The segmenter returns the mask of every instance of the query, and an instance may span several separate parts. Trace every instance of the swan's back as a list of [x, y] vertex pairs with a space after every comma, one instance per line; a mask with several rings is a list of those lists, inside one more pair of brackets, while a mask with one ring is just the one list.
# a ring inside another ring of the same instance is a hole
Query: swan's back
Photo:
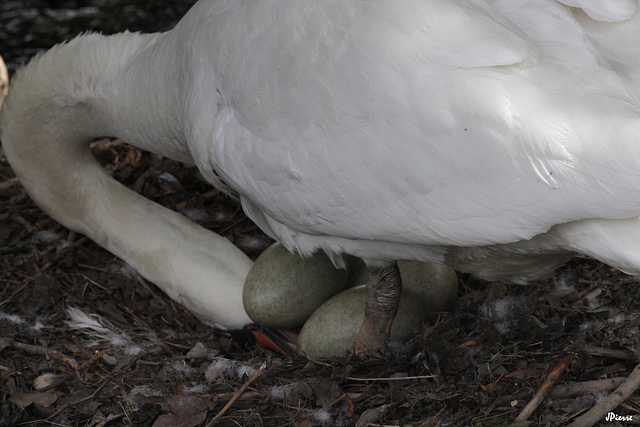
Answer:
[[188, 87], [185, 113], [195, 118], [191, 149], [200, 152], [199, 166], [212, 182], [221, 180], [240, 196], [249, 215], [269, 233], [304, 254], [321, 247], [331, 253], [350, 252], [373, 258], [439, 258], [445, 246], [476, 246], [511, 243], [544, 233], [555, 225], [593, 218], [618, 219], [640, 216], [640, 145], [635, 142], [640, 130], [640, 88], [637, 77], [640, 22], [632, 1], [608, 2], [598, 11], [569, 8], [554, 0], [484, 1], [408, 0], [389, 2], [241, 2], [200, 3], [180, 25], [188, 28], [191, 19], [210, 19], [192, 39], [194, 53], [207, 52], [207, 56], [184, 54], [190, 82], [202, 82], [193, 65], [206, 59], [211, 65], [209, 92]]

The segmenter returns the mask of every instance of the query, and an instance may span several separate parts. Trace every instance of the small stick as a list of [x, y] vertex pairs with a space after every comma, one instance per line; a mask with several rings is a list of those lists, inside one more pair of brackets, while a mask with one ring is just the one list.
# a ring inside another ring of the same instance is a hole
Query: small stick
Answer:
[[349, 406], [348, 414], [347, 415], [347, 419], [351, 419], [354, 416], [355, 412], [355, 406], [353, 401], [346, 393], [342, 393], [344, 398], [347, 402]]
[[205, 427], [212, 427], [226, 412], [239, 398], [246, 389], [265, 371], [267, 366], [266, 362], [263, 362], [262, 364], [254, 373], [238, 390], [226, 405], [222, 409]]
[[[27, 280], [15, 291], [7, 298], [5, 300], [1, 301], [0, 302], [0, 306], [2, 306], [11, 301], [13, 298], [15, 296], [24, 289], [31, 280]], [[0, 349], [2, 348], [2, 344], [0, 341]]]
[[30, 354], [50, 357], [53, 359], [65, 362], [74, 369], [77, 369], [78, 365], [74, 358], [66, 355], [60, 351], [43, 346], [39, 346], [20, 342], [8, 337], [0, 337], [0, 350], [1, 350], [7, 347], [13, 347], [14, 349], [24, 351]]
[[379, 420], [398, 406], [398, 402], [393, 402], [395, 403], [385, 404], [378, 407], [365, 410], [360, 417], [356, 423], [356, 427], [363, 427], [368, 426], [372, 424], [376, 424]]
[[421, 379], [425, 379], [436, 378], [436, 375], [421, 375], [423, 376], [418, 376], [396, 377], [378, 377], [380, 378], [372, 377], [366, 378], [350, 377], [346, 377], [347, 380], [358, 381], [397, 381], [406, 380]]
[[566, 372], [569, 368], [573, 360], [573, 356], [569, 355], [559, 362], [547, 377], [542, 385], [534, 396], [521, 412], [516, 419], [516, 421], [523, 421], [528, 419], [528, 418], [542, 402], [551, 391], [557, 381], [566, 375]]
[[16, 215], [13, 219], [24, 227], [27, 231], [27, 232], [32, 233], [36, 228], [20, 215]]
[[636, 357], [632, 351], [628, 350], [622, 350], [610, 349], [592, 346], [586, 345], [583, 349], [590, 355], [605, 357], [617, 358], [618, 359], [635, 361]]
[[0, 197], [8, 198], [16, 194], [20, 191], [20, 184], [17, 178], [13, 177], [6, 180], [0, 183]]
[[551, 397], [556, 398], [561, 398], [573, 396], [578, 396], [593, 392], [594, 390], [601, 391], [613, 391], [623, 383], [628, 378], [624, 377], [616, 377], [599, 380], [595, 380], [576, 383], [569, 385], [555, 387], [551, 393]]
[[617, 407], [623, 402], [635, 391], [640, 387], [640, 365], [637, 365], [628, 377], [625, 382], [620, 385], [616, 390], [587, 412], [576, 419], [569, 427], [582, 427], [591, 426], [601, 420], [610, 412]]

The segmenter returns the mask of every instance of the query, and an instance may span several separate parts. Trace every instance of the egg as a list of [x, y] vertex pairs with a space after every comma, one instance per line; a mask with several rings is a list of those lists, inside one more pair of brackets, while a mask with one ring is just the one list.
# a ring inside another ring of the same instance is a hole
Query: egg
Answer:
[[268, 327], [286, 329], [302, 326], [312, 313], [333, 295], [345, 289], [348, 275], [347, 269], [336, 269], [324, 253], [319, 252], [308, 258], [303, 258], [296, 254], [292, 254], [280, 244], [276, 243], [263, 252], [254, 263], [246, 277], [243, 293], [243, 304], [248, 315], [255, 323]]
[[403, 292], [408, 291], [412, 292], [420, 302], [429, 322], [433, 323], [437, 317], [436, 313], [443, 312], [450, 310], [457, 297], [458, 285], [458, 278], [454, 269], [446, 265], [415, 261], [405, 261], [399, 260], [398, 264], [401, 274], [403, 286]]
[[[352, 350], [355, 339], [364, 318], [364, 309], [367, 292], [366, 286], [362, 285], [344, 291], [334, 296], [313, 313], [301, 329], [298, 339], [298, 352], [311, 358], [343, 356], [346, 351]], [[391, 340], [406, 341], [412, 338], [417, 330], [421, 330], [424, 317], [421, 303], [417, 301], [417, 296], [410, 291], [402, 292], [398, 313], [394, 321], [391, 332]]]
[[[450, 310], [457, 296], [458, 280], [455, 270], [447, 265], [415, 261], [399, 260], [398, 265], [400, 269], [403, 286], [403, 292], [411, 291], [420, 302], [429, 322], [435, 322], [438, 313]], [[347, 262], [349, 273], [347, 288], [359, 286], [367, 283], [369, 270], [361, 259], [354, 257], [348, 257]]]

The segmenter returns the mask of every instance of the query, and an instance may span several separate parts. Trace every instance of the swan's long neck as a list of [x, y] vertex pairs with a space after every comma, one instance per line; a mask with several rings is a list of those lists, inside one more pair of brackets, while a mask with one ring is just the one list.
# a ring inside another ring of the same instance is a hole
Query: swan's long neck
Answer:
[[63, 225], [86, 235], [126, 261], [175, 299], [183, 303], [205, 322], [228, 328], [240, 327], [249, 322], [242, 305], [242, 285], [252, 261], [225, 239], [192, 223], [182, 216], [158, 205], [129, 190], [111, 178], [99, 165], [90, 153], [90, 141], [99, 136], [116, 136], [137, 146], [183, 161], [191, 161], [175, 112], [179, 89], [175, 70], [166, 70], [167, 58], [155, 64], [154, 55], [161, 50], [165, 56], [171, 49], [156, 50], [167, 34], [142, 35], [127, 33], [115, 36], [86, 35], [53, 49], [35, 60], [15, 76], [0, 116], [1, 137], [6, 156], [27, 192], [42, 209]]

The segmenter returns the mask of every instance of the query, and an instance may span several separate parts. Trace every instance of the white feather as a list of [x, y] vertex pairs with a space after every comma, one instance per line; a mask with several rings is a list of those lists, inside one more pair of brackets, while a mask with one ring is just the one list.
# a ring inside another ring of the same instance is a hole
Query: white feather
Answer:
[[628, 19], [636, 14], [638, 7], [637, 0], [557, 0], [561, 3], [570, 6], [582, 9], [593, 19], [606, 22], [620, 22]]
[[[98, 315], [90, 316], [81, 310], [75, 307], [71, 307], [67, 309], [67, 313], [70, 319], [67, 323], [71, 328], [78, 329], [87, 334], [99, 340], [107, 343], [119, 349], [126, 355], [141, 355], [148, 352], [153, 352], [157, 350], [158, 344], [152, 331], [148, 331], [145, 335], [150, 338], [145, 341], [136, 342], [125, 331], [119, 331], [114, 327], [107, 327]], [[95, 341], [92, 345], [98, 344]]]

